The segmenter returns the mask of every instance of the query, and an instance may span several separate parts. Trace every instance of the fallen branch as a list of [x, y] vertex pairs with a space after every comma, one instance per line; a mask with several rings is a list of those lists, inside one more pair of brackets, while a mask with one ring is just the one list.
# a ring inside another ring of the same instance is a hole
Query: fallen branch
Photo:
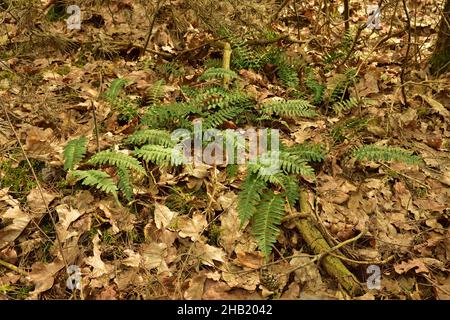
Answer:
[[22, 270], [14, 265], [0, 259], [0, 265], [18, 273], [28, 278], [28, 273]]
[[[318, 259], [321, 263], [327, 273], [336, 278], [340, 285], [352, 296], [357, 296], [362, 294], [364, 290], [357, 279], [346, 267], [339, 258], [328, 254], [337, 250], [347, 244], [355, 241], [361, 237], [362, 233], [354, 238], [345, 241], [332, 248], [331, 248], [313, 222], [309, 219], [300, 219], [297, 223], [297, 227], [302, 237], [314, 253], [318, 255]], [[307, 193], [303, 189], [300, 194], [300, 200], [301, 212], [304, 213], [311, 214], [311, 209], [307, 201]]]

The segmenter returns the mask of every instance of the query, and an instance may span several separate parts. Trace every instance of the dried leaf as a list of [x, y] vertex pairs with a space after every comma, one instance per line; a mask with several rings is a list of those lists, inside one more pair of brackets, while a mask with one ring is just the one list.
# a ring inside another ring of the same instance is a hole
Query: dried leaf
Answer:
[[167, 206], [156, 203], [155, 204], [155, 209], [154, 213], [155, 223], [158, 229], [165, 228], [170, 225], [170, 224], [174, 217], [175, 217], [179, 214], [178, 213], [170, 210]]

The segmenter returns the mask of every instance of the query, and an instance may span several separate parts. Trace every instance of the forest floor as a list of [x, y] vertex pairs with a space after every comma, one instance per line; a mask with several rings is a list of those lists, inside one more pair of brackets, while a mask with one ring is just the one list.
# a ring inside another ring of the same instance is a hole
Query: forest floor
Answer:
[[[147, 178], [134, 181], [134, 198], [119, 205], [112, 195], [72, 181], [64, 169], [64, 149], [69, 141], [83, 136], [88, 138], [87, 156], [109, 148], [118, 150], [126, 138], [140, 128], [140, 120], [152, 102], [149, 93], [156, 83], [164, 90], [160, 102], [169, 105], [187, 99], [186, 88], [200, 88], [199, 75], [222, 59], [222, 49], [213, 42], [220, 37], [205, 26], [206, 18], [180, 0], [159, 7], [145, 54], [143, 48], [156, 10], [135, 1], [108, 1], [106, 5], [82, 5], [81, 30], [68, 30], [61, 8], [40, 3], [31, 9], [23, 7], [1, 8], [0, 66], [0, 299], [409, 299], [450, 299], [450, 126], [450, 82], [448, 76], [430, 78], [425, 66], [434, 46], [440, 13], [434, 2], [422, 0], [409, 7], [412, 27], [410, 46], [401, 1], [384, 10], [380, 29], [356, 29], [368, 19], [364, 6], [352, 5], [350, 24], [353, 34], [345, 45], [343, 19], [335, 10], [326, 17], [310, 1], [296, 8], [288, 5], [269, 26], [280, 38], [255, 45], [256, 51], [275, 46], [296, 62], [299, 84], [285, 85], [273, 65], [268, 63], [258, 69], [231, 66], [238, 76], [240, 87], [260, 104], [278, 98], [302, 97], [311, 101], [314, 95], [305, 85], [308, 70], [312, 70], [323, 89], [324, 100], [316, 105], [317, 117], [263, 121], [264, 126], [280, 129], [280, 139], [288, 146], [307, 143], [321, 144], [327, 154], [322, 162], [313, 164], [315, 177], [298, 176], [299, 185], [307, 194], [314, 222], [331, 247], [348, 240], [338, 251], [325, 254], [340, 257], [365, 290], [352, 298], [322, 266], [320, 257], [309, 247], [297, 229], [296, 219], [284, 219], [270, 256], [263, 256], [249, 224], [242, 229], [236, 204], [245, 166], [230, 175], [225, 165], [202, 165], [182, 169], [146, 164]], [[407, 150], [422, 159], [418, 164], [389, 161], [365, 161], [351, 156], [354, 149], [366, 144], [387, 145]], [[357, 99], [357, 103], [341, 110], [332, 107], [332, 92], [350, 68], [357, 73], [343, 95]], [[253, 16], [250, 5], [240, 14], [223, 14], [223, 18], [239, 24]], [[125, 79], [122, 91], [113, 92], [114, 100], [107, 98], [115, 79]], [[221, 128], [237, 128], [239, 123], [230, 118], [222, 123]], [[262, 17], [272, 16], [276, 9], [263, 9]], [[246, 33], [249, 42], [265, 40]], [[115, 177], [113, 168], [103, 165], [104, 171]], [[286, 215], [301, 211], [297, 207], [286, 210]], [[79, 280], [79, 286], [69, 286]]]

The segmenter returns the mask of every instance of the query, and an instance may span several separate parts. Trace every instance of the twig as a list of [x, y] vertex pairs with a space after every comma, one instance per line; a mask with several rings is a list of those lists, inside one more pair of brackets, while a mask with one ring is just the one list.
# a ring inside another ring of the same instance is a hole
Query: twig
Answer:
[[146, 39], [143, 49], [142, 53], [145, 53], [146, 50], [153, 31], [154, 26], [156, 19], [157, 16], [161, 7], [161, 0], [158, 0], [156, 4], [156, 8], [151, 21]]
[[97, 121], [96, 112], [96, 108], [93, 101], [91, 101], [92, 112], [93, 114], [94, 123], [94, 127], [96, 139], [97, 152], [101, 152], [100, 151], [99, 134]]
[[0, 265], [5, 267], [22, 275], [28, 278], [29, 276], [30, 275], [26, 272], [22, 270], [14, 265], [0, 259]]
[[407, 21], [408, 38], [407, 43], [407, 47], [404, 59], [402, 64], [400, 77], [401, 85], [401, 91], [405, 106], [408, 106], [408, 102], [407, 99], [405, 86], [403, 85], [405, 81], [405, 70], [407, 66], [408, 62], [409, 55], [411, 43], [411, 23], [409, 14], [406, 2], [406, 0], [402, 0], [403, 6], [405, 13]]
[[419, 180], [409, 176], [403, 173], [397, 171], [393, 169], [387, 165], [383, 163], [381, 163], [381, 165], [390, 170], [404, 177], [405, 178], [409, 179], [415, 182], [421, 186], [427, 189], [429, 189], [431, 188], [427, 185], [423, 183]]
[[282, 218], [281, 223], [285, 223], [284, 222], [299, 218], [307, 218], [311, 215], [300, 212], [298, 213], [296, 213], [290, 214]]

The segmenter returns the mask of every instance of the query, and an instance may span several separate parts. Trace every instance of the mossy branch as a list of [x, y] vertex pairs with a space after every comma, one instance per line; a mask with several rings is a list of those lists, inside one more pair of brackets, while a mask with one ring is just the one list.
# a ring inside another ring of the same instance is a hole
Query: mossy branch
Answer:
[[[357, 296], [363, 294], [363, 288], [357, 279], [346, 267], [339, 258], [329, 255], [329, 253], [338, 249], [338, 247], [331, 248], [318, 229], [310, 219], [300, 219], [297, 223], [297, 227], [302, 237], [314, 253], [323, 257], [321, 263], [327, 273], [336, 278], [340, 285], [352, 296]], [[307, 192], [303, 190], [300, 193], [300, 205], [301, 213], [306, 214], [311, 214], [311, 209], [307, 200]], [[348, 243], [347, 242], [339, 244], [339, 248]], [[350, 240], [354, 242], [356, 238]]]

